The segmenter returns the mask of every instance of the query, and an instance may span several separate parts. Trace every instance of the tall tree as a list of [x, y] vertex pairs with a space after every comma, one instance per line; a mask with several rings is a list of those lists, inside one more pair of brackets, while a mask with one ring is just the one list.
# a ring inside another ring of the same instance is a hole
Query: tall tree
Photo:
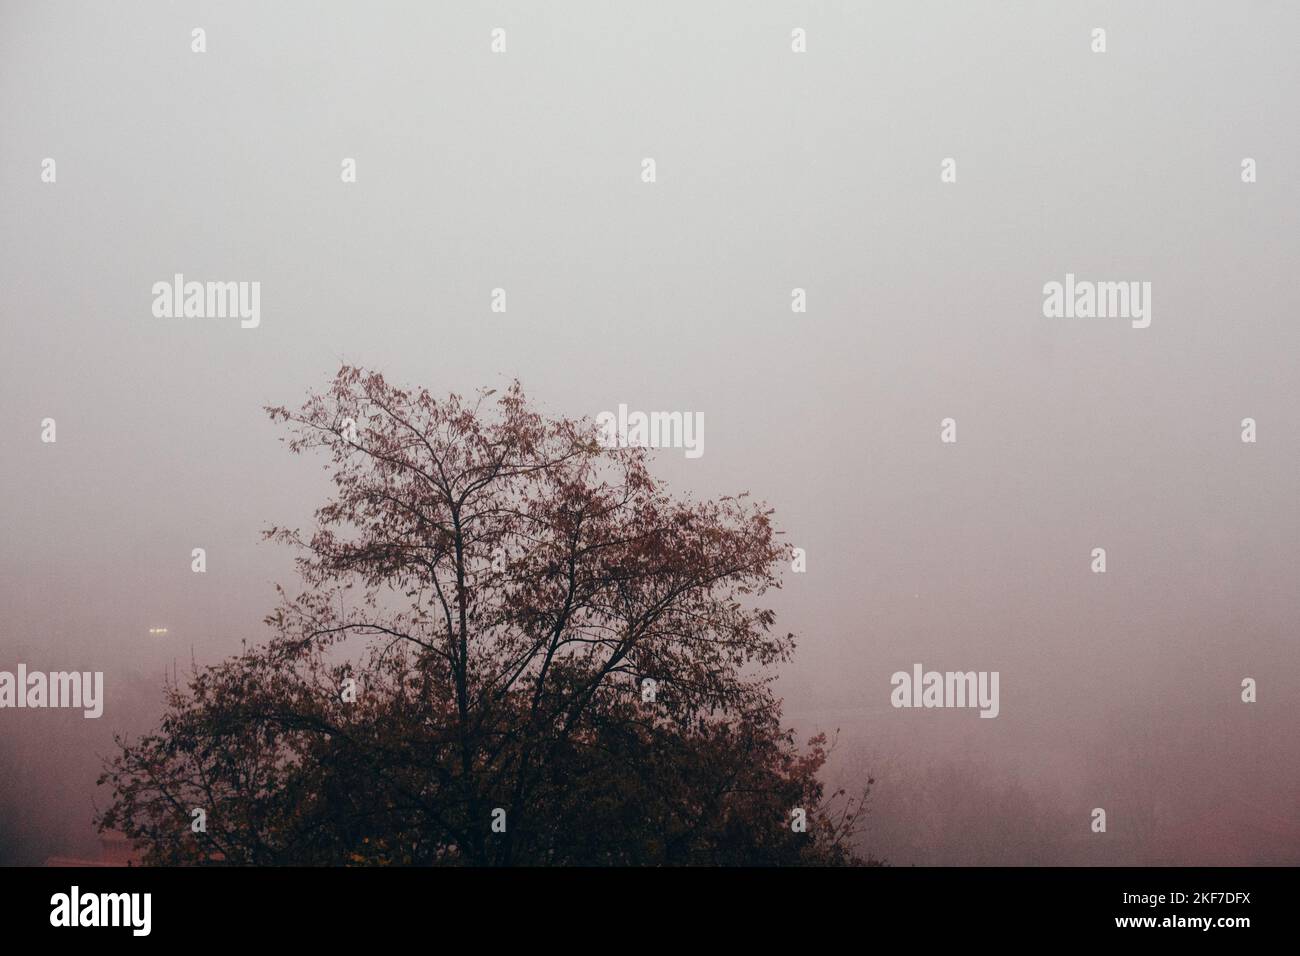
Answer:
[[772, 864], [858, 862], [850, 847], [866, 795], [826, 794], [818, 776], [828, 754], [825, 736], [814, 737], [802, 753], [781, 721], [769, 667], [790, 658], [794, 637], [774, 630], [774, 613], [760, 604], [786, 556], [767, 510], [744, 495], [700, 503], [676, 499], [649, 473], [644, 449], [603, 447], [591, 422], [546, 417], [530, 407], [517, 383], [491, 403], [491, 390], [471, 400], [392, 386], [380, 374], [344, 366], [324, 393], [312, 394], [300, 409], [269, 408], [272, 419], [287, 426], [290, 450], [328, 455], [335, 485], [310, 534], [274, 527], [266, 535], [300, 549], [301, 594], [282, 592], [270, 640], [170, 688], [167, 712], [157, 732], [123, 745], [102, 776], [114, 795], [99, 824], [125, 830], [151, 863]]

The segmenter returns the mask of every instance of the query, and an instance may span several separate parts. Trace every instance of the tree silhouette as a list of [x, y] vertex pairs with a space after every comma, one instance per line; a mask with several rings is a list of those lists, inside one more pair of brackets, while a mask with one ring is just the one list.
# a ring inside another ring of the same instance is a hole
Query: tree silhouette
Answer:
[[772, 587], [788, 550], [778, 545], [769, 512], [743, 495], [703, 503], [675, 500], [648, 471], [644, 449], [602, 447], [590, 422], [547, 418], [530, 408], [518, 383], [489, 403], [490, 391], [472, 401], [390, 386], [380, 374], [346, 366], [299, 409], [268, 408], [272, 419], [286, 425], [290, 450], [328, 455], [335, 493], [317, 512], [312, 534], [272, 527], [266, 536], [296, 546], [305, 589], [268, 616], [273, 638], [169, 688], [167, 711], [157, 732], [121, 745], [99, 780], [113, 789], [99, 826], [124, 830], [150, 864], [835, 864], [861, 862], [850, 849], [866, 795], [826, 794], [817, 777], [829, 750], [822, 734], [801, 751], [783, 727], [768, 668], [790, 657], [794, 636], [773, 631], [774, 613], [753, 605]]

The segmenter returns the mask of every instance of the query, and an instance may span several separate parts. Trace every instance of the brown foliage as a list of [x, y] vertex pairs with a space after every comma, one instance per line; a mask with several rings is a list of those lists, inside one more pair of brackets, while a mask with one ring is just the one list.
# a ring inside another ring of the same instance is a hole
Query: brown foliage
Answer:
[[[160, 730], [123, 748], [104, 770], [114, 798], [99, 823], [126, 831], [152, 863], [784, 864], [857, 862], [847, 848], [862, 806], [852, 799], [832, 814], [817, 775], [827, 756], [824, 736], [801, 754], [781, 720], [764, 668], [789, 658], [794, 636], [773, 631], [774, 613], [753, 605], [780, 582], [776, 573], [788, 550], [778, 545], [769, 511], [744, 496], [704, 502], [674, 500], [647, 469], [644, 450], [600, 448], [591, 423], [544, 417], [529, 407], [517, 383], [493, 403], [395, 387], [375, 373], [344, 366], [324, 394], [312, 394], [300, 410], [267, 409], [289, 429], [289, 448], [327, 454], [336, 488], [310, 535], [274, 527], [267, 537], [297, 546], [304, 589], [269, 616], [274, 638], [175, 687]], [[207, 833], [191, 833], [190, 809], [207, 811]], [[806, 809], [808, 832], [791, 831], [791, 810]], [[496, 809], [505, 810], [505, 833], [490, 827]], [[643, 701], [644, 680], [655, 681], [654, 701]], [[341, 690], [355, 680], [355, 702]]]

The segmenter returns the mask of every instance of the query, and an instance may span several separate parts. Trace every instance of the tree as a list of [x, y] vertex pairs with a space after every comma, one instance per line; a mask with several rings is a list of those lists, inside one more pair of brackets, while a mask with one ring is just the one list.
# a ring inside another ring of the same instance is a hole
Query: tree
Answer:
[[[860, 863], [849, 848], [867, 795], [825, 794], [817, 775], [828, 755], [824, 734], [801, 752], [781, 720], [768, 669], [792, 653], [794, 636], [775, 632], [773, 611], [753, 606], [772, 587], [788, 550], [778, 544], [769, 511], [743, 495], [699, 503], [677, 500], [649, 473], [644, 449], [602, 447], [590, 422], [546, 418], [529, 406], [518, 382], [491, 404], [489, 390], [472, 401], [389, 385], [380, 374], [344, 366], [324, 393], [312, 394], [299, 410], [267, 409], [287, 430], [290, 450], [328, 455], [335, 493], [317, 512], [312, 534], [272, 527], [266, 537], [297, 547], [304, 591], [293, 597], [281, 588], [270, 639], [169, 689], [167, 711], [157, 732], [121, 745], [99, 780], [113, 789], [99, 826], [124, 830], [149, 863], [664, 864]], [[204, 810], [206, 830], [191, 825], [195, 808]]]

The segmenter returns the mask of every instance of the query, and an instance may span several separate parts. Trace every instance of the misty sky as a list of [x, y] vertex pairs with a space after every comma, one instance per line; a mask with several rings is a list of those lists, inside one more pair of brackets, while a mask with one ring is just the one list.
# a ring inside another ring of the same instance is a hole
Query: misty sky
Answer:
[[[1086, 838], [1090, 808], [1111, 806], [1113, 847], [1136, 837], [1128, 806], [1149, 805], [1166, 843], [1212, 815], [1245, 822], [1186, 845], [1178, 862], [1300, 862], [1300, 756], [1295, 705], [1300, 687], [1300, 427], [1298, 6], [1272, 3], [1041, 4], [767, 2], [612, 4], [229, 3], [47, 4], [0, 1], [0, 396], [5, 432], [0, 467], [0, 665], [106, 671], [105, 728], [66, 714], [0, 714], [0, 768], [16, 806], [71, 792], [88, 807], [95, 787], [84, 766], [122, 713], [146, 714], [172, 660], [210, 662], [262, 638], [276, 580], [292, 585], [292, 554], [259, 538], [268, 524], [304, 526], [329, 490], [321, 460], [290, 456], [261, 407], [298, 402], [346, 360], [440, 393], [501, 386], [515, 376], [547, 411], [577, 417], [619, 406], [703, 412], [705, 455], [660, 452], [656, 469], [682, 492], [704, 497], [748, 490], [768, 501], [809, 566], [778, 595], [779, 623], [801, 639], [780, 685], [799, 728], [842, 728], [836, 771], [853, 780], [868, 762], [880, 778], [879, 843], [904, 861], [960, 862], [960, 850], [887, 818], [905, 786], [934, 786], [951, 765], [1026, 787]], [[913, 665], [1001, 672], [1001, 715], [891, 709], [889, 675]], [[1042, 286], [1065, 277], [1151, 282], [1153, 321], [1043, 318]], [[155, 319], [152, 283], [187, 279], [261, 282], [261, 327], [244, 330], [234, 318]], [[66, 760], [29, 758], [57, 728]], [[1259, 680], [1259, 703], [1239, 701], [1242, 677]], [[207, 574], [190, 573], [191, 548], [207, 549]], [[1093, 547], [1107, 548], [1107, 574], [1088, 570]], [[491, 28], [507, 30], [507, 54], [489, 52]], [[942, 418], [957, 419], [957, 444], [939, 442]], [[807, 29], [808, 53], [791, 53], [791, 28]], [[1258, 443], [1240, 442], [1242, 418], [1257, 419]], [[1107, 29], [1107, 53], [1090, 52], [1090, 30]], [[39, 441], [43, 418], [57, 419], [57, 444]], [[207, 53], [191, 53], [191, 28], [207, 30]], [[489, 311], [494, 287], [508, 290], [507, 313]], [[939, 182], [943, 158], [956, 158], [957, 183]], [[1257, 160], [1258, 183], [1240, 181], [1242, 158]], [[340, 182], [342, 158], [356, 158], [357, 183]], [[807, 289], [808, 312], [791, 313], [793, 287]], [[657, 160], [657, 182], [641, 182], [642, 158]], [[57, 160], [57, 183], [41, 182], [43, 158]]]

